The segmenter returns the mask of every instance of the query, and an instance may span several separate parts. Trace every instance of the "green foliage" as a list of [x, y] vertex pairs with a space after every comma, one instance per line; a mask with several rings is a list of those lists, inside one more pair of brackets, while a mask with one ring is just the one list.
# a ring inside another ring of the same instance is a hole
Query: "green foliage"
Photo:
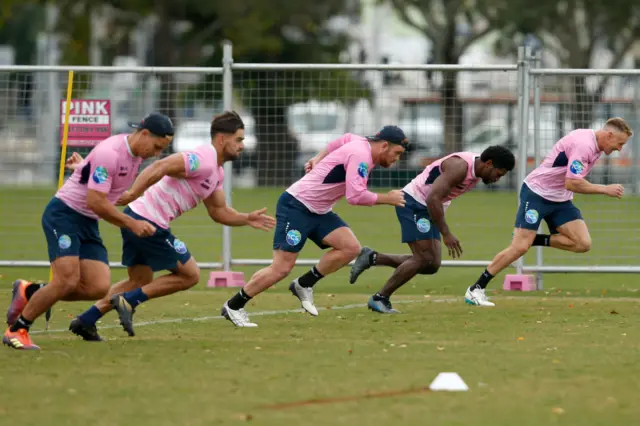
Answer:
[[12, 46], [15, 51], [15, 63], [23, 66], [34, 63], [36, 48], [38, 30], [44, 26], [44, 12], [42, 8], [34, 2], [24, 1], [4, 0], [0, 7], [0, 44], [4, 44]]
[[[325, 2], [276, 0], [265, 2], [242, 0], [233, 2], [221, 1], [186, 0], [181, 2], [141, 0], [122, 0], [82, 1], [55, 0], [64, 18], [60, 20], [57, 30], [62, 37], [63, 64], [88, 65], [91, 33], [90, 15], [92, 10], [104, 11], [107, 6], [111, 12], [103, 15], [108, 20], [109, 36], [102, 47], [113, 56], [114, 46], [122, 42], [123, 34], [129, 34], [143, 18], [153, 14], [169, 21], [165, 24], [159, 23], [158, 28], [171, 28], [173, 23], [188, 22], [188, 29], [181, 34], [162, 32], [162, 49], [156, 48], [152, 65], [187, 66], [221, 66], [221, 41], [228, 38], [234, 45], [234, 62], [273, 63], [335, 63], [348, 42], [347, 34], [330, 31], [325, 24], [331, 17], [360, 12], [346, 0], [329, 0]], [[292, 102], [303, 101], [310, 98], [321, 99], [336, 99], [336, 88], [355, 97], [369, 97], [369, 93], [354, 74], [346, 72], [325, 72], [311, 83], [300, 86], [286, 73], [282, 73], [283, 79], [274, 96]], [[188, 102], [194, 99], [193, 92], [203, 86], [210, 86], [215, 77], [203, 81], [180, 96], [182, 101]], [[199, 53], [207, 45], [215, 46], [215, 54], [202, 60]], [[204, 96], [209, 96], [205, 101], [215, 101], [213, 90], [203, 90]], [[245, 88], [254, 87], [264, 82], [245, 82]]]

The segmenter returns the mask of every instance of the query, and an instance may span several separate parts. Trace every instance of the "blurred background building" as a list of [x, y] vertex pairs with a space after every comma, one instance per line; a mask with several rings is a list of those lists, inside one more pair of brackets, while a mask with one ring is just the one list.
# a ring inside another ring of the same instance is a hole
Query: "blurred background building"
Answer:
[[[223, 2], [218, 0], [139, 0], [5, 1], [0, 12], [0, 65], [82, 65], [128, 67], [221, 67], [222, 59], [221, 42], [232, 41], [234, 63], [311, 63], [413, 65], [418, 64], [515, 65], [517, 47], [524, 45], [541, 54], [542, 68], [637, 68], [640, 63], [640, 15], [638, 2], [621, 0], [558, 1], [438, 0], [325, 0], [276, 0]], [[246, 154], [234, 165], [236, 186], [285, 185], [300, 175], [302, 163], [332, 139], [345, 132], [372, 134], [383, 124], [396, 123], [406, 131], [414, 148], [395, 169], [412, 174], [430, 159], [459, 149], [480, 151], [493, 143], [516, 147], [516, 73], [494, 72], [450, 72], [405, 70], [353, 71], [345, 70], [328, 71], [234, 71], [234, 107], [242, 114], [247, 126]], [[111, 99], [112, 133], [127, 132], [126, 122], [155, 109], [173, 117], [178, 129], [171, 151], [181, 151], [208, 141], [208, 124], [212, 116], [222, 110], [222, 85], [220, 74], [187, 73], [77, 72], [73, 98]], [[0, 180], [6, 184], [37, 185], [55, 183], [59, 150], [59, 103], [66, 90], [66, 72], [0, 71]], [[640, 82], [637, 77], [594, 77], [545, 77], [541, 88], [540, 147], [545, 151], [564, 133], [575, 127], [599, 127], [608, 116], [619, 115], [639, 129]], [[603, 181], [614, 176], [631, 185], [638, 157], [632, 144], [595, 175]], [[380, 185], [394, 184], [393, 175], [383, 175]], [[533, 134], [533, 116], [528, 127]], [[533, 143], [528, 156], [534, 157]]]

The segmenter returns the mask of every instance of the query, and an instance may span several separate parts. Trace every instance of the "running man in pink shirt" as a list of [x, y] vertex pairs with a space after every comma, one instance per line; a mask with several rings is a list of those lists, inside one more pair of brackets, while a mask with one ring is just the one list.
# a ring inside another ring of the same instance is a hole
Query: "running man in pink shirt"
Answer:
[[49, 256], [53, 271], [53, 280], [46, 286], [21, 280], [14, 283], [12, 300], [7, 315], [8, 328], [3, 337], [3, 343], [15, 349], [40, 349], [31, 340], [28, 331], [34, 320], [59, 301], [97, 300], [107, 294], [110, 284], [110, 272], [107, 251], [102, 242], [99, 232], [98, 220], [101, 219], [141, 237], [152, 235], [156, 228], [147, 222], [133, 218], [120, 212], [114, 205], [133, 182], [143, 159], [159, 155], [171, 142], [174, 131], [170, 118], [160, 114], [151, 114], [142, 120], [133, 134], [121, 134], [110, 137], [97, 145], [84, 160], [78, 155], [73, 155], [67, 165], [75, 171], [48, 204], [42, 216], [42, 227], [47, 241]]
[[400, 223], [403, 243], [407, 243], [413, 254], [401, 255], [380, 253], [364, 246], [351, 269], [350, 284], [355, 283], [361, 273], [373, 266], [388, 266], [396, 269], [381, 290], [372, 296], [368, 302], [368, 308], [374, 312], [385, 313], [399, 313], [391, 306], [390, 297], [395, 291], [418, 274], [429, 275], [434, 274], [439, 270], [441, 262], [441, 235], [450, 255], [455, 259], [460, 257], [462, 253], [460, 242], [451, 231], [445, 219], [445, 212], [452, 200], [473, 189], [481, 179], [486, 184], [495, 183], [515, 167], [515, 156], [507, 149], [500, 146], [491, 146], [479, 154], [468, 152], [459, 152], [444, 157], [430, 164], [403, 189], [406, 203], [404, 207], [396, 207], [396, 212]]
[[[588, 252], [591, 246], [591, 237], [580, 211], [572, 202], [574, 193], [589, 194], [600, 194], [618, 198], [623, 197], [624, 189], [622, 185], [598, 185], [587, 182], [586, 178], [602, 154], [610, 155], [612, 152], [621, 150], [633, 133], [628, 124], [621, 118], [610, 118], [600, 130], [578, 129], [571, 132], [556, 143], [540, 165], [526, 177], [520, 191], [520, 205], [516, 216], [514, 235], [510, 246], [498, 254], [474, 284], [467, 289], [465, 296], [466, 304], [483, 306], [496, 306], [485, 296], [485, 289], [492, 278], [525, 254], [531, 246], [545, 246], [578, 253]], [[542, 219], [547, 223], [550, 234], [537, 234]]]
[[[106, 296], [71, 322], [70, 331], [88, 341], [102, 341], [96, 329], [96, 322], [111, 309], [117, 310], [123, 328], [130, 336], [134, 335], [133, 314], [136, 307], [147, 300], [162, 297], [191, 288], [200, 281], [200, 270], [184, 242], [174, 236], [170, 227], [171, 222], [202, 203], [213, 221], [230, 226], [250, 226], [257, 229], [270, 230], [275, 226], [275, 219], [264, 214], [266, 208], [249, 213], [240, 213], [226, 205], [223, 184], [224, 177], [223, 164], [238, 158], [244, 147], [244, 124], [237, 112], [227, 111], [213, 118], [210, 129], [211, 141], [191, 151], [176, 153], [154, 163], [143, 171], [136, 180], [130, 190], [123, 195], [118, 204], [127, 206], [123, 212], [133, 220], [145, 221], [155, 227], [156, 231], [152, 236], [143, 238], [126, 229], [122, 229], [123, 249], [122, 264], [128, 267], [128, 279], [113, 285]], [[168, 269], [169, 273], [154, 279], [154, 272]]]
[[257, 327], [255, 323], [250, 322], [244, 307], [249, 300], [288, 276], [294, 266], [299, 253], [309, 239], [322, 249], [331, 248], [311, 270], [291, 283], [289, 289], [300, 301], [304, 309], [310, 314], [316, 316], [318, 312], [313, 302], [313, 286], [325, 276], [336, 271], [354, 259], [360, 251], [360, 244], [348, 226], [332, 209], [336, 202], [345, 196], [351, 205], [371, 206], [379, 204], [403, 206], [405, 202], [402, 191], [394, 190], [384, 194], [372, 193], [366, 188], [370, 172], [377, 165], [387, 168], [396, 162], [408, 145], [404, 132], [396, 126], [386, 126], [376, 135], [367, 138], [348, 133], [328, 144], [326, 148], [305, 165], [306, 175], [287, 189], [279, 199], [276, 210], [277, 221], [273, 246], [274, 251], [272, 264], [254, 274], [244, 288], [225, 303], [221, 314], [238, 327]]

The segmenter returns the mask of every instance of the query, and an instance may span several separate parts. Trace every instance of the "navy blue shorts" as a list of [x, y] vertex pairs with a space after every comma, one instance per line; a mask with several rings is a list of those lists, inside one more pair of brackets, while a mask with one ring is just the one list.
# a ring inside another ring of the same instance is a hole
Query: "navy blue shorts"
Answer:
[[557, 228], [564, 224], [574, 220], [582, 220], [583, 218], [579, 209], [575, 206], [571, 200], [562, 202], [556, 202], [545, 199], [531, 190], [527, 185], [523, 183], [520, 195], [520, 203], [515, 222], [515, 227], [525, 229], [534, 230], [538, 230], [541, 219], [547, 223], [550, 234], [558, 234]]
[[81, 259], [94, 260], [109, 264], [107, 251], [100, 236], [98, 220], [83, 215], [72, 209], [58, 198], [53, 197], [46, 207], [43, 213], [41, 223], [47, 242], [49, 259], [51, 263], [58, 258], [68, 256], [77, 256]]
[[402, 242], [407, 243], [424, 240], [434, 239], [441, 240], [441, 234], [435, 223], [432, 222], [427, 207], [419, 203], [410, 195], [405, 192], [404, 195], [405, 203], [405, 207], [396, 207], [396, 212], [401, 228]]
[[121, 228], [121, 233], [123, 242], [122, 265], [129, 267], [140, 265], [144, 265], [148, 266], [155, 272], [163, 270], [173, 270], [177, 268], [179, 262], [185, 265], [192, 256], [184, 243], [173, 235], [170, 229], [163, 229], [153, 222], [135, 213], [127, 206], [123, 212], [129, 216], [137, 220], [144, 220], [152, 224], [156, 227], [156, 231], [152, 236], [146, 237], [140, 237], [136, 235], [127, 228]]
[[294, 198], [291, 194], [284, 192], [279, 198], [276, 209], [276, 217], [277, 221], [274, 236], [273, 249], [298, 253], [304, 246], [308, 238], [322, 249], [329, 248], [321, 242], [325, 237], [336, 229], [348, 226], [338, 215], [332, 212], [324, 214], [317, 214], [312, 212], [298, 200]]

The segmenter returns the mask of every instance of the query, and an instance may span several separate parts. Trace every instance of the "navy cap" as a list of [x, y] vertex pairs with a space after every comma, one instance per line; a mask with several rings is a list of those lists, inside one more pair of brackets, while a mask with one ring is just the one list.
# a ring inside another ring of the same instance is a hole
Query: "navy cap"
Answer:
[[138, 123], [132, 122], [128, 123], [130, 127], [138, 129], [146, 129], [155, 135], [161, 137], [172, 137], [174, 134], [174, 129], [173, 124], [169, 117], [159, 113], [151, 113], [144, 118]]
[[408, 147], [408, 141], [403, 130], [396, 126], [391, 125], [387, 125], [382, 128], [378, 133], [372, 136], [368, 136], [367, 139], [371, 141], [380, 141], [384, 140], [390, 143], [400, 145], [406, 148]]

